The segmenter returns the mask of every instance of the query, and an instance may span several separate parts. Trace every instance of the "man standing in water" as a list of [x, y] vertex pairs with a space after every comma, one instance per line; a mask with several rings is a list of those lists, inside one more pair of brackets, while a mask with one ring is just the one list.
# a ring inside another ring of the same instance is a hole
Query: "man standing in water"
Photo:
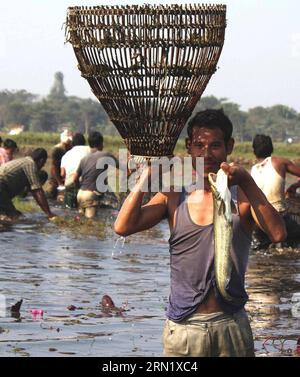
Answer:
[[97, 168], [99, 161], [108, 157], [115, 162], [115, 165], [118, 169], [119, 165], [118, 160], [112, 155], [103, 151], [103, 137], [101, 133], [93, 130], [88, 137], [88, 142], [91, 152], [81, 160], [78, 169], [74, 176], [74, 181], [78, 183], [80, 179], [80, 188], [77, 195], [77, 199], [80, 210], [85, 216], [85, 217], [90, 219], [95, 217], [98, 211], [100, 200], [103, 196], [103, 193], [97, 191], [97, 180], [99, 176], [107, 171], [107, 166], [102, 169]]
[[[232, 136], [232, 124], [222, 110], [206, 110], [195, 115], [188, 125], [187, 149], [192, 158], [194, 170], [196, 165], [196, 157], [204, 158], [204, 190], [197, 189], [189, 194], [184, 191], [180, 192], [158, 192], [146, 205], [142, 205], [144, 184], [151, 176], [151, 167], [145, 168], [135, 188], [128, 196], [124, 202], [114, 226], [117, 234], [126, 236], [152, 227], [167, 217], [171, 233], [169, 241], [170, 248], [171, 286], [164, 333], [164, 356], [254, 356], [253, 338], [247, 315], [243, 309], [248, 297], [244, 286], [244, 282], [253, 227], [257, 224], [277, 243], [286, 237], [284, 225], [278, 213], [271, 205], [245, 169], [234, 163], [227, 164], [227, 157], [232, 151], [234, 143]], [[238, 298], [244, 303], [238, 306], [223, 299], [216, 286], [214, 272], [213, 198], [208, 181], [208, 172], [216, 173], [221, 167], [227, 175], [233, 200], [236, 205], [236, 213], [233, 213], [233, 235], [231, 253], [233, 265], [231, 277], [226, 289], [231, 296]]]
[[[254, 137], [252, 145], [256, 159], [256, 163], [251, 170], [251, 174], [256, 183], [264, 193], [271, 204], [281, 215], [284, 219], [287, 231], [287, 241], [289, 242], [300, 241], [300, 225], [287, 211], [287, 207], [285, 193], [286, 174], [289, 173], [300, 178], [300, 167], [295, 164], [290, 160], [286, 158], [277, 156], [272, 156], [273, 152], [273, 144], [270, 136], [259, 134]], [[255, 232], [255, 237], [260, 248], [267, 248], [272, 242], [267, 236], [267, 235], [258, 228]], [[287, 189], [287, 193], [293, 193], [297, 188], [297, 183], [292, 185]]]
[[56, 199], [59, 193], [58, 188], [64, 186], [64, 179], [61, 175], [61, 161], [64, 154], [72, 148], [72, 132], [68, 130], [64, 130], [60, 136], [60, 143], [54, 146], [51, 153], [50, 176], [48, 183], [47, 194], [51, 199]]

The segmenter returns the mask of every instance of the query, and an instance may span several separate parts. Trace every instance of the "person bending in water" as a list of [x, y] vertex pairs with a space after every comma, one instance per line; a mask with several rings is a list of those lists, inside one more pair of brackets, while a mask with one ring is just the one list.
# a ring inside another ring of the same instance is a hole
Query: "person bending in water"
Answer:
[[[266, 135], [259, 134], [254, 137], [252, 145], [254, 154], [256, 158], [256, 163], [251, 170], [251, 174], [256, 183], [264, 193], [269, 201], [276, 210], [280, 213], [284, 220], [287, 229], [288, 241], [300, 240], [300, 224], [287, 212], [286, 195], [293, 192], [297, 188], [297, 184], [291, 185], [285, 193], [286, 174], [288, 173], [300, 177], [300, 166], [298, 166], [288, 159], [283, 157], [276, 156], [272, 156], [273, 150], [273, 145], [271, 137]], [[255, 232], [255, 238], [258, 242], [258, 247], [263, 248], [267, 248], [272, 242], [267, 236], [267, 235], [258, 228]]]
[[22, 214], [13, 206], [12, 199], [23, 192], [26, 187], [29, 187], [32, 195], [40, 207], [46, 214], [50, 220], [56, 216], [51, 212], [40, 181], [39, 170], [44, 166], [47, 159], [47, 153], [45, 149], [41, 148], [36, 148], [30, 156], [18, 159], [8, 162], [0, 167], [0, 215], [2, 215], [9, 219], [17, 219]]
[[[257, 224], [277, 243], [286, 237], [285, 227], [280, 216], [267, 200], [250, 175], [244, 168], [234, 163], [227, 164], [227, 157], [232, 151], [234, 144], [232, 136], [232, 123], [222, 110], [208, 110], [195, 114], [188, 126], [187, 151], [192, 156], [194, 170], [197, 157], [202, 157], [204, 161], [204, 190], [198, 189], [188, 194], [185, 190], [181, 192], [158, 192], [147, 204], [142, 205], [144, 194], [141, 189], [151, 175], [151, 167], [146, 167], [135, 187], [125, 200], [114, 225], [115, 233], [125, 236], [151, 228], [165, 218], [168, 219], [171, 235], [169, 241], [171, 277], [171, 286], [163, 339], [165, 356], [254, 356], [253, 337], [244, 305], [248, 298], [244, 285], [245, 276], [253, 226]], [[233, 234], [231, 254], [233, 263], [232, 275], [227, 287], [228, 293], [236, 297], [242, 298], [242, 304], [238, 306], [224, 300], [219, 293], [215, 283], [214, 268], [213, 199], [208, 180], [208, 172], [217, 173], [221, 167], [227, 175], [232, 195], [237, 208], [236, 212], [233, 216]]]

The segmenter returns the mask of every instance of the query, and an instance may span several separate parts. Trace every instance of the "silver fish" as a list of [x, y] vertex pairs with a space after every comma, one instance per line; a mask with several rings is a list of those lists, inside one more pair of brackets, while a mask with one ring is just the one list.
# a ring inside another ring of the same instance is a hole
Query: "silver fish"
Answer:
[[214, 234], [214, 264], [216, 285], [223, 298], [227, 301], [238, 305], [240, 302], [239, 298], [231, 297], [226, 290], [226, 286], [228, 285], [231, 275], [232, 267], [231, 250], [233, 231], [233, 227], [231, 207], [231, 195], [228, 187], [227, 176], [221, 168], [217, 174], [209, 173], [208, 178], [213, 196], [213, 204], [214, 208], [213, 212]]

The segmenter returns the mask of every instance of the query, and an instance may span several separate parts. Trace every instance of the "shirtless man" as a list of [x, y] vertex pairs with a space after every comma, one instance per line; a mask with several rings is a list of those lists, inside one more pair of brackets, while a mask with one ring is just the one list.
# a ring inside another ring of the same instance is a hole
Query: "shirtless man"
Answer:
[[[159, 223], [164, 217], [168, 219], [171, 235], [169, 241], [170, 249], [171, 287], [164, 331], [164, 356], [254, 356], [253, 338], [247, 315], [243, 308], [248, 298], [244, 284], [252, 231], [255, 223], [261, 227], [273, 241], [278, 242], [286, 237], [285, 227], [280, 216], [267, 200], [265, 196], [245, 169], [234, 163], [226, 163], [227, 157], [232, 151], [234, 144], [232, 137], [232, 124], [222, 110], [206, 110], [195, 115], [188, 125], [187, 149], [193, 160], [193, 167], [195, 168], [195, 157], [204, 158], [204, 190], [197, 189], [189, 194], [184, 191], [180, 192], [158, 192], [146, 205], [142, 205], [144, 183], [151, 175], [151, 167], [145, 168], [135, 188], [128, 196], [124, 202], [114, 226], [116, 233], [125, 236], [150, 228]], [[237, 207], [237, 212], [233, 216], [233, 230], [232, 251], [233, 269], [231, 279], [228, 283], [227, 290], [233, 296], [243, 298], [243, 305], [237, 306], [224, 300], [216, 288], [213, 264], [214, 253], [213, 234], [213, 199], [207, 177], [209, 172], [216, 173], [221, 167], [227, 175], [233, 198]]]

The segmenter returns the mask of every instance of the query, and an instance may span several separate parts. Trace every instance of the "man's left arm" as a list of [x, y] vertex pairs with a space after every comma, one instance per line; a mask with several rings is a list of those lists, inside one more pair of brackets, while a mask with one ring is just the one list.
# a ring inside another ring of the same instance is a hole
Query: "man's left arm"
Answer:
[[[287, 172], [293, 175], [300, 177], [300, 170], [300, 166], [299, 166], [295, 164], [291, 161], [290, 160], [286, 160], [286, 164], [285, 164]], [[287, 194], [291, 196], [295, 196], [297, 190], [300, 186], [300, 178], [296, 182], [292, 184], [287, 188], [286, 193]]]
[[291, 161], [287, 159], [285, 162], [286, 170], [289, 173], [298, 177], [300, 177], [300, 166], [297, 165]]
[[[271, 241], [275, 243], [283, 241], [286, 237], [286, 231], [284, 223], [280, 215], [268, 201], [264, 194], [257, 185], [249, 173], [243, 168], [234, 163], [230, 164], [224, 163], [221, 166], [223, 170], [227, 173], [230, 184], [236, 184], [242, 189], [241, 198], [244, 204], [248, 202], [248, 214], [249, 222], [252, 217], [256, 224], [267, 234]], [[250, 211], [251, 209], [251, 215], [250, 217]]]

